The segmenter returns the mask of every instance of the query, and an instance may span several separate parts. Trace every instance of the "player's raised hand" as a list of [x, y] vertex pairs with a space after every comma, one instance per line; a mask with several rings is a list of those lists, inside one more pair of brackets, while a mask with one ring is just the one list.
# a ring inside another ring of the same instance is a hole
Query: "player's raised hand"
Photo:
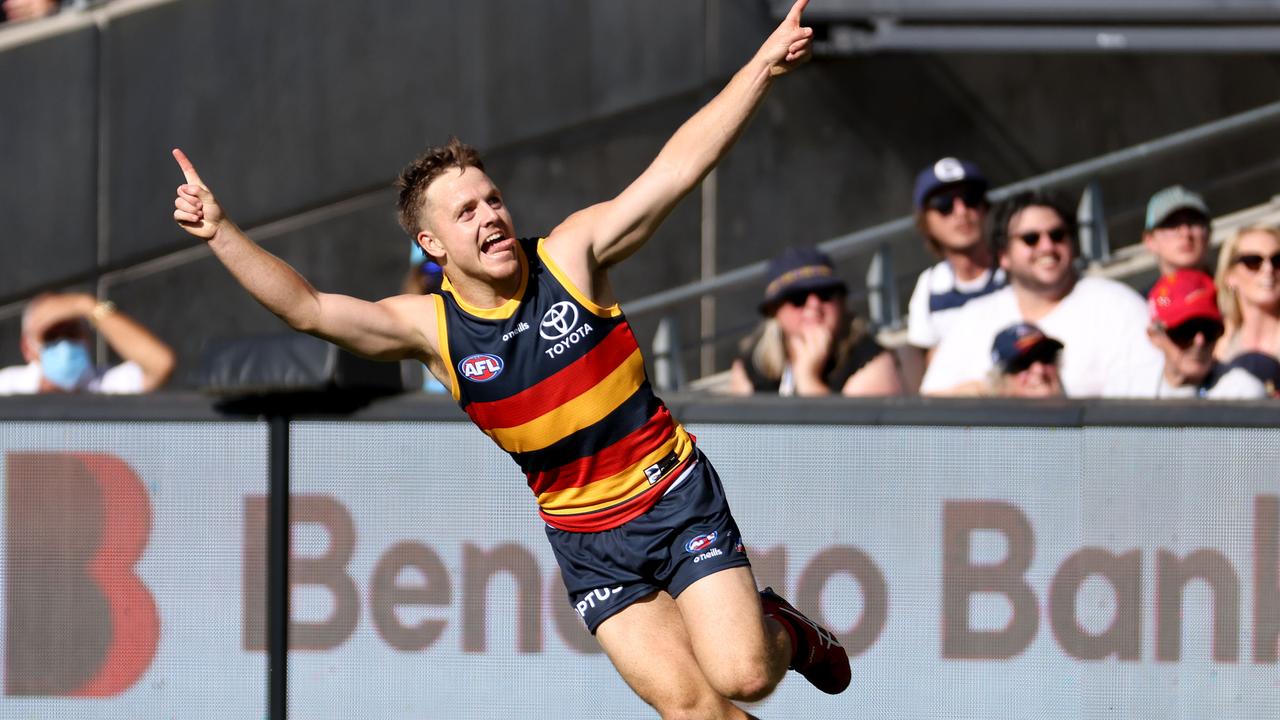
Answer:
[[207, 240], [213, 238], [225, 216], [213, 194], [200, 178], [193, 165], [182, 150], [175, 148], [172, 153], [184, 175], [186, 183], [178, 186], [173, 216], [178, 225], [192, 235]]
[[809, 0], [796, 0], [785, 18], [764, 43], [756, 55], [769, 65], [771, 76], [777, 76], [789, 72], [810, 59], [812, 48], [813, 28], [800, 25], [801, 15]]

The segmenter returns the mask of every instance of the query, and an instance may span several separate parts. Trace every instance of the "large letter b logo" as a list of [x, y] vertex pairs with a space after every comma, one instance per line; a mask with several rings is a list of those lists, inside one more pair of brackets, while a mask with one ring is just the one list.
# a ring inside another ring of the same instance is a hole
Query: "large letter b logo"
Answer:
[[132, 569], [145, 547], [150, 531], [151, 511], [147, 494], [136, 474], [117, 457], [93, 453], [10, 453], [7, 457], [6, 601], [7, 605], [5, 695], [112, 696], [133, 685], [150, 665], [157, 647], [159, 623], [154, 599]]

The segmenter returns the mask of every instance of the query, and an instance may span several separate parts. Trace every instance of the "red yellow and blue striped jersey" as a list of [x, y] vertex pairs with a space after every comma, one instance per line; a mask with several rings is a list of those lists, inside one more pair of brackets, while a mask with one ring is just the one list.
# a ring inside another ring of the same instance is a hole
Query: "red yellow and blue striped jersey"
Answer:
[[523, 273], [517, 293], [502, 306], [489, 309], [473, 307], [457, 296], [446, 279], [437, 316], [441, 357], [450, 374], [452, 395], [473, 422], [515, 460], [524, 472], [545, 523], [566, 531], [593, 532], [617, 527], [647, 511], [694, 456], [693, 440], [652, 391], [636, 339], [619, 306], [599, 307], [574, 286], [544, 251], [542, 239], [521, 239], [517, 246]]

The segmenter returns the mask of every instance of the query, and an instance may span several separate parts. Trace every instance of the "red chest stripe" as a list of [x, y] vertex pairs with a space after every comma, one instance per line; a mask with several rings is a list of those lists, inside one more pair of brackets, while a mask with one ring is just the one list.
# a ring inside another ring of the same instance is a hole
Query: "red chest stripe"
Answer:
[[540, 417], [593, 388], [633, 354], [639, 347], [628, 324], [623, 323], [615, 327], [605, 339], [581, 357], [552, 375], [512, 396], [500, 400], [469, 403], [464, 410], [481, 429], [517, 427]]

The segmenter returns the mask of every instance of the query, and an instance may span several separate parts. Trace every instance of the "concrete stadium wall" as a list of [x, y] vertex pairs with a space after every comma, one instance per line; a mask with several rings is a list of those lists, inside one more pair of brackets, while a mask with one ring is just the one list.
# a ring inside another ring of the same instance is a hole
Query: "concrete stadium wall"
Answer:
[[[168, 149], [183, 146], [236, 220], [248, 230], [292, 218], [265, 235], [264, 245], [295, 263], [320, 287], [374, 298], [396, 291], [408, 242], [394, 223], [393, 177], [423, 146], [456, 134], [486, 151], [489, 169], [507, 194], [522, 234], [545, 233], [569, 212], [618, 192], [645, 166], [673, 130], [720, 87], [773, 25], [766, 2], [622, 2], [486, 0], [466, 3], [311, 3], [300, 0], [186, 0], [182, 2], [124, 2], [68, 22], [66, 31], [26, 43], [0, 38], [0, 91], [7, 100], [0, 142], [0, 245], [0, 364], [17, 363], [18, 314], [22, 300], [41, 289], [97, 288], [174, 345], [188, 370], [212, 336], [279, 331], [279, 322], [257, 307], [170, 220], [173, 187], [181, 181]], [[910, 180], [919, 168], [944, 154], [962, 154], [980, 162], [996, 183], [1008, 182], [1275, 100], [1280, 64], [1275, 56], [995, 55], [917, 55], [820, 59], [778, 85], [718, 174], [716, 267], [724, 271], [768, 257], [782, 244], [816, 242], [910, 212]], [[1138, 208], [1151, 191], [1169, 182], [1204, 183], [1276, 155], [1260, 134], [1106, 179], [1114, 244], [1135, 240]], [[699, 278], [702, 207], [696, 192], [616, 278], [623, 298], [632, 298]], [[1270, 169], [1207, 189], [1211, 204], [1228, 211], [1266, 199], [1280, 187], [1280, 170]], [[720, 333], [750, 326], [758, 288], [723, 295], [716, 320]], [[896, 259], [903, 286], [929, 260], [916, 240], [904, 237]], [[688, 347], [699, 336], [696, 308], [677, 313]], [[298, 215], [361, 198], [352, 212]], [[841, 268], [858, 283], [865, 262], [852, 259]], [[640, 336], [647, 339], [656, 317], [638, 319]], [[719, 346], [722, 363], [733, 344], [730, 336]]]

